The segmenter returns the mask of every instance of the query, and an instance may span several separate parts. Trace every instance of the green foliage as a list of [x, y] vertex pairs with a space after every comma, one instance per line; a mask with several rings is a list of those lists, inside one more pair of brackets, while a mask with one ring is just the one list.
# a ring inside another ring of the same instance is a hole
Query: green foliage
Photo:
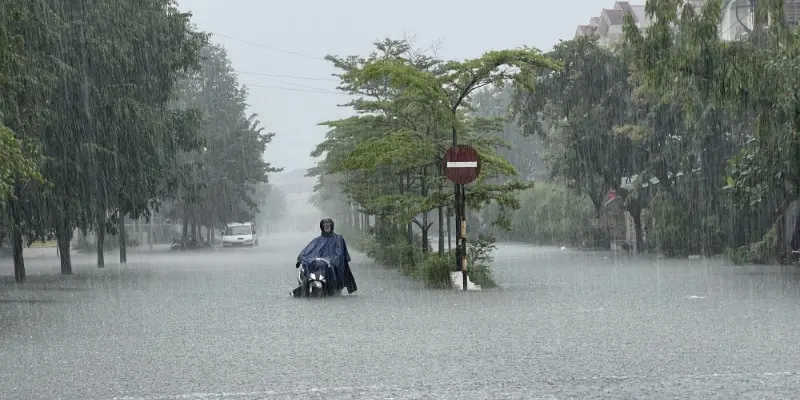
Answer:
[[648, 231], [648, 238], [651, 244], [657, 248], [665, 255], [685, 257], [691, 254], [699, 254], [700, 250], [698, 238], [692, 232], [694, 217], [690, 202], [681, 196], [671, 196], [660, 192], [651, 202], [648, 211], [649, 221], [646, 226], [651, 227]]
[[[572, 246], [591, 245], [595, 237], [591, 227], [590, 220], [594, 214], [594, 210], [590, 200], [561, 185], [553, 183], [538, 183], [534, 188], [526, 190], [520, 197], [521, 204], [519, 209], [510, 213], [509, 217], [513, 222], [509, 231], [496, 228], [488, 228], [490, 232], [503, 240], [524, 242], [541, 245], [568, 245]], [[482, 218], [490, 220], [495, 217], [491, 214], [499, 211], [494, 207], [490, 207], [482, 214]]]
[[19, 181], [24, 182], [32, 180], [39, 183], [44, 183], [44, 179], [39, 172], [35, 160], [36, 149], [30, 146], [26, 146], [19, 140], [15, 136], [11, 131], [0, 123], [0, 201], [6, 201], [13, 197], [13, 185]]
[[[23, 236], [36, 240], [54, 236], [68, 242], [75, 228], [96, 231], [101, 238], [108, 231], [115, 231], [126, 216], [147, 218], [165, 201], [196, 206], [211, 193], [229, 193], [234, 200], [215, 209], [230, 208], [239, 216], [252, 216], [257, 208], [250, 196], [272, 168], [262, 160], [263, 149], [272, 135], [260, 133], [254, 118], [243, 115], [245, 91], [238, 87], [224, 55], [210, 54], [205, 46], [207, 35], [192, 28], [189, 14], [178, 11], [175, 0], [101, 0], [29, 1], [11, 0], [0, 3], [0, 138], [4, 152], [0, 156], [0, 195], [4, 200], [0, 234], [18, 244]], [[198, 177], [199, 165], [214, 166], [203, 171], [223, 171], [229, 175], [222, 178], [213, 174]], [[16, 279], [24, 281], [24, 267], [19, 256], [15, 261]], [[63, 273], [71, 272], [68, 252], [61, 257]], [[227, 118], [209, 118], [208, 109], [217, 109]], [[201, 57], [210, 55], [214, 60], [203, 59], [205, 70], [198, 72]], [[207, 132], [224, 131], [224, 140]], [[231, 178], [229, 183], [214, 186], [223, 178]], [[216, 62], [217, 71], [209, 71], [208, 64]], [[198, 153], [220, 156], [210, 160]], [[219, 91], [206, 90], [218, 83]], [[241, 157], [236, 166], [229, 160]]]
[[[580, 37], [557, 44], [547, 55], [564, 67], [554, 71], [540, 71], [533, 76], [537, 91], [517, 84], [512, 104], [513, 114], [525, 134], [539, 136], [543, 143], [542, 157], [547, 164], [551, 178], [591, 200], [596, 217], [601, 217], [609, 189], [615, 189], [635, 223], [645, 223], [649, 242], [671, 256], [720, 252], [726, 247], [737, 248], [758, 239], [777, 218], [782, 218], [789, 203], [800, 198], [800, 97], [794, 94], [800, 92], [800, 49], [797, 30], [786, 27], [780, 2], [758, 2], [756, 28], [749, 39], [728, 43], [719, 38], [719, 17], [723, 2], [710, 0], [701, 9], [676, 0], [649, 0], [645, 9], [652, 24], [642, 32], [631, 15], [626, 17], [623, 43], [616, 47], [600, 46], [595, 37]], [[523, 197], [522, 208], [512, 215], [515, 222], [511, 232], [499, 237], [545, 243], [554, 241], [583, 242], [589, 224], [584, 221], [556, 222], [553, 226], [578, 226], [566, 234], [543, 233], [544, 229], [521, 226], [550, 226], [553, 212], [544, 215], [536, 208], [527, 208]], [[786, 243], [783, 231], [776, 231], [776, 243]], [[518, 222], [535, 215], [534, 221]]]
[[181, 80], [175, 108], [198, 111], [202, 123], [195, 126], [195, 134], [202, 145], [180, 154], [176, 188], [172, 195], [175, 200], [168, 214], [173, 219], [191, 220], [206, 226], [221, 228], [228, 222], [254, 221], [261, 208], [267, 205], [268, 188], [267, 183], [268, 174], [281, 171], [263, 160], [263, 154], [275, 133], [264, 133], [255, 114], [246, 115], [246, 88], [240, 87], [225, 50], [219, 46], [209, 45], [202, 48], [200, 68]]
[[781, 261], [776, 258], [775, 245], [778, 238], [776, 226], [773, 226], [761, 239], [748, 245], [735, 248], [727, 248], [724, 253], [727, 260], [735, 265], [750, 264], [773, 264]]
[[[411, 275], [449, 285], [442, 268], [444, 249], [440, 246], [438, 258], [429, 258], [428, 232], [432, 224], [429, 220], [430, 211], [449, 215], [453, 200], [453, 185], [446, 180], [442, 171], [443, 155], [456, 135], [458, 143], [474, 146], [481, 155], [482, 169], [479, 179], [467, 186], [467, 206], [473, 210], [495, 204], [502, 209], [518, 207], [517, 194], [531, 185], [514, 178], [517, 174], [516, 168], [497, 152], [507, 144], [489, 132], [498, 130], [501, 125], [497, 119], [472, 112], [472, 94], [488, 85], [500, 88], [512, 82], [528, 87], [534, 70], [559, 68], [558, 64], [531, 49], [492, 51], [472, 60], [446, 62], [412, 50], [409, 42], [386, 40], [376, 44], [376, 50], [367, 57], [327, 58], [342, 70], [340, 89], [359, 97], [350, 103], [356, 116], [320, 124], [330, 128], [325, 140], [317, 146], [311, 156], [323, 158], [309, 174], [320, 178], [314, 203], [319, 207], [349, 220], [360, 229], [368, 228], [360, 221], [364, 213], [375, 220], [374, 237], [363, 242], [368, 254], [378, 261], [397, 266]], [[412, 225], [422, 233], [418, 237], [411, 233]], [[498, 213], [498, 223], [504, 223], [503, 215]], [[445, 234], [440, 224], [439, 235]], [[488, 279], [488, 268], [483, 270]]]
[[[436, 253], [428, 255], [421, 264], [419, 268], [419, 274], [423, 281], [431, 287], [441, 289], [452, 289], [452, 279], [451, 275], [454, 268], [455, 260], [454, 255], [449, 253], [441, 254]], [[473, 274], [469, 274], [471, 279]]]
[[422, 253], [413, 246], [401, 232], [385, 233], [381, 235], [367, 234], [351, 228], [337, 229], [340, 233], [344, 235], [348, 242], [353, 244], [353, 248], [364, 253], [370, 258], [375, 261], [380, 265], [399, 269], [404, 273], [411, 276], [417, 276], [418, 266], [422, 261]]
[[[680, 163], [686, 171], [692, 160], [699, 159], [702, 173], [706, 178], [702, 190], [704, 214], [713, 219], [697, 218], [694, 223], [723, 227], [715, 222], [730, 219], [722, 212], [715, 212], [713, 205], [726, 202], [742, 216], [761, 218], [774, 212], [780, 217], [784, 214], [788, 203], [800, 197], [800, 145], [797, 134], [800, 123], [800, 98], [796, 94], [800, 89], [798, 31], [786, 26], [781, 2], [759, 2], [755, 14], [755, 28], [748, 39], [730, 43], [720, 40], [718, 21], [723, 1], [709, 1], [701, 10], [686, 6], [680, 8], [674, 0], [652, 0], [647, 2], [647, 13], [654, 22], [643, 35], [629, 17], [625, 25], [626, 46], [635, 75], [643, 91], [657, 101], [681, 106], [683, 111], [685, 143], [693, 146], [673, 156], [684, 157]], [[739, 240], [735, 229], [726, 232], [730, 245]], [[717, 196], [717, 189], [724, 184], [728, 196]], [[776, 232], [778, 242], [787, 242], [783, 232]], [[712, 235], [706, 235], [701, 239], [712, 248], [709, 242]], [[769, 258], [779, 260], [785, 258], [777, 255]], [[763, 225], [760, 221], [748, 225]]]
[[[405, 275], [420, 279], [431, 288], [446, 289], [452, 288], [452, 282], [451, 273], [455, 271], [455, 251], [449, 251], [441, 254], [437, 253], [423, 253], [410, 244], [405, 236], [399, 232], [394, 235], [381, 236], [361, 233], [347, 228], [341, 232], [356, 250], [363, 252], [370, 258], [380, 265], [399, 269]], [[492, 288], [498, 286], [492, 278], [490, 265], [493, 260], [491, 254], [496, 248], [493, 237], [481, 235], [474, 241], [468, 242], [468, 273], [472, 282], [484, 288]]]

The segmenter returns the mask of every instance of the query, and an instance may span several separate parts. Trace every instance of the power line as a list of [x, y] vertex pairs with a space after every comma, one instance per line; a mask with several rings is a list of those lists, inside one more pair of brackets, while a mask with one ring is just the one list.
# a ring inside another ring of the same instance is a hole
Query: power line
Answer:
[[318, 88], [319, 87], [306, 86], [290, 82], [282, 81], [283, 80], [272, 79], [276, 82], [284, 84], [291, 85], [302, 88], [315, 90], [326, 91], [332, 91], [328, 89]]
[[243, 43], [254, 46], [266, 49], [267, 50], [288, 54], [319, 60], [323, 61], [327, 61], [322, 57], [314, 56], [306, 54], [277, 48], [256, 43], [217, 33], [211, 32], [213, 35], [225, 38]]
[[[330, 89], [320, 88], [319, 87], [307, 86], [295, 83], [272, 78], [272, 76], [285, 76], [287, 75], [264, 74], [258, 73], [254, 73], [255, 75], [260, 76], [275, 82], [307, 89], [317, 90], [324, 91], [331, 91]], [[321, 80], [321, 77], [316, 79]], [[293, 77], [292, 75], [287, 77]], [[335, 81], [334, 79], [329, 81]], [[237, 73], [239, 72], [233, 71]], [[314, 78], [309, 78], [312, 79]]]
[[339, 82], [339, 79], [331, 78], [311, 77], [288, 75], [275, 74], [255, 72], [235, 70], [236, 74], [250, 75], [270, 77], [286, 78], [295, 79], [305, 80], [320, 81], [324, 81]]
[[280, 87], [274, 86], [269, 86], [254, 84], [243, 83], [242, 85], [249, 87], [255, 87], [269, 89], [282, 90], [304, 92], [322, 94], [328, 94], [348, 96], [350, 95], [348, 93], [332, 91], [328, 90], [320, 89], [311, 90], [291, 88]]

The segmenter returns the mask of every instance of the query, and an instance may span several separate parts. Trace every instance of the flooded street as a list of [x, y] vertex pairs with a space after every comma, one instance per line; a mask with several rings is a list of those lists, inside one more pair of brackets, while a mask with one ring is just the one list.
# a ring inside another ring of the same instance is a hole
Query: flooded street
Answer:
[[55, 257], [28, 260], [29, 283], [14, 285], [8, 258], [3, 260], [0, 306], [0, 381], [5, 382], [5, 399], [126, 399], [130, 400], [183, 399], [398, 399], [421, 398], [466, 399], [621, 399], [625, 398], [740, 399], [790, 398], [800, 392], [800, 274], [796, 269], [731, 267], [715, 261], [640, 258], [509, 244], [499, 245], [494, 270], [500, 289], [466, 293], [427, 290], [394, 271], [372, 266], [363, 254], [353, 253], [359, 290], [355, 295], [317, 301], [288, 297], [297, 280], [293, 259], [311, 235], [284, 234], [262, 238], [260, 247], [189, 252], [131, 250], [128, 265], [117, 265], [115, 252], [107, 255], [108, 268], [97, 270], [90, 256], [75, 257], [75, 276], [61, 277]]

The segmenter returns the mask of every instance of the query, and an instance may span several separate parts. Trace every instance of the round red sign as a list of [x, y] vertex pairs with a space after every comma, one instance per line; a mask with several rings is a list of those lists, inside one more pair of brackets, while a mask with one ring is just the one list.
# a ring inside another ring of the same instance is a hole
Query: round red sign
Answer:
[[479, 154], [474, 148], [464, 145], [459, 145], [448, 149], [444, 157], [443, 164], [446, 177], [454, 183], [464, 185], [472, 182], [478, 178], [481, 170], [481, 162]]

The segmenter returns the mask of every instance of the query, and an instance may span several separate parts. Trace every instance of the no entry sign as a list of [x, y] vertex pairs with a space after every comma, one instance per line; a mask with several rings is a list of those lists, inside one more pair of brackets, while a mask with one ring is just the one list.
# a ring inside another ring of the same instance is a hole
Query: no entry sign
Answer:
[[481, 165], [480, 157], [477, 151], [472, 147], [463, 145], [458, 145], [449, 149], [445, 154], [444, 159], [444, 169], [446, 177], [454, 183], [464, 185], [472, 182], [477, 179], [480, 173]]

